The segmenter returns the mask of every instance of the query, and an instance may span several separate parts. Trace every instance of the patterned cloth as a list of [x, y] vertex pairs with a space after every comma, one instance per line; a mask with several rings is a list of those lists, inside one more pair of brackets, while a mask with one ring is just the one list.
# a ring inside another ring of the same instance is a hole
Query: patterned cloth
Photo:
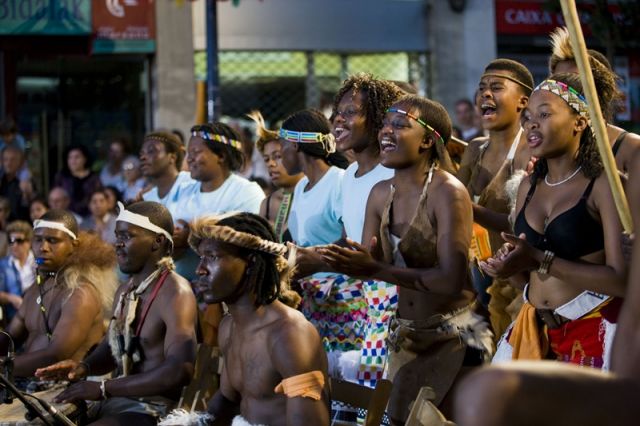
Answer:
[[394, 285], [378, 281], [363, 281], [364, 295], [368, 305], [367, 318], [364, 341], [361, 351], [361, 359], [357, 378], [359, 384], [374, 388], [378, 380], [382, 379], [387, 360], [387, 354], [386, 339], [388, 335], [389, 325], [395, 314], [398, 303], [398, 287]]
[[300, 282], [303, 292], [301, 311], [310, 322], [315, 326], [319, 333], [326, 351], [344, 351], [359, 350], [363, 344], [366, 326], [367, 304], [364, 297], [362, 281], [348, 276], [337, 274], [331, 274], [322, 278], [315, 276], [304, 278]]

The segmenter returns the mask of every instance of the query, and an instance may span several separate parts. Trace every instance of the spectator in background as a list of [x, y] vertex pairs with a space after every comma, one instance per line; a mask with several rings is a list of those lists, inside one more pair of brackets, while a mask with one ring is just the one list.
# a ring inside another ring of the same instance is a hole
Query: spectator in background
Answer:
[[476, 113], [473, 103], [468, 99], [461, 99], [456, 102], [455, 106], [456, 122], [457, 126], [460, 131], [460, 138], [467, 142], [473, 139], [484, 135], [481, 127], [477, 126]]
[[4, 147], [10, 145], [18, 147], [24, 153], [26, 146], [26, 144], [23, 136], [18, 133], [18, 129], [16, 123], [12, 118], [7, 117], [0, 122], [0, 150], [4, 149]]
[[88, 206], [89, 202], [89, 198], [91, 194], [102, 187], [99, 176], [90, 170], [92, 161], [87, 148], [82, 145], [73, 145], [65, 150], [66, 163], [62, 171], [57, 174], [55, 178], [54, 184], [65, 189], [70, 198], [69, 210], [83, 217], [88, 216], [89, 212]]
[[105, 186], [104, 191], [106, 198], [108, 211], [113, 214], [117, 216], [117, 203], [123, 201], [122, 192], [121, 190], [113, 186]]
[[6, 227], [7, 225], [11, 207], [10, 203], [8, 199], [0, 196], [0, 257], [4, 257], [7, 253], [8, 245], [8, 235], [6, 231]]
[[42, 215], [48, 211], [49, 209], [47, 201], [42, 197], [35, 197], [31, 202], [29, 208], [30, 219], [32, 223], [36, 220], [40, 219]]
[[110, 144], [107, 156], [107, 162], [102, 169], [99, 176], [101, 182], [104, 187], [113, 186], [122, 191], [124, 187], [124, 179], [122, 171], [122, 164], [127, 154], [127, 142], [122, 138], [116, 138]]
[[[56, 209], [70, 211], [69, 208], [71, 201], [69, 194], [64, 188], [60, 187], [53, 187], [49, 193], [48, 202], [50, 209]], [[79, 225], [81, 225], [83, 220], [77, 213], [71, 212]]]
[[240, 170], [235, 173], [249, 180], [256, 182], [264, 189], [270, 181], [269, 172], [259, 150], [255, 149], [255, 144], [253, 140], [253, 136], [249, 128], [245, 127], [241, 130], [242, 140], [242, 149], [244, 156], [244, 161]]
[[138, 158], [134, 156], [127, 157], [123, 163], [123, 173], [125, 184], [123, 192], [123, 198], [126, 203], [130, 203], [136, 199], [145, 186], [145, 180], [142, 176], [142, 173], [140, 169], [140, 162]]
[[2, 316], [2, 320], [5, 324], [9, 323], [22, 303], [22, 296], [25, 290], [33, 284], [35, 279], [35, 270], [36, 266], [34, 256], [31, 250], [31, 241], [33, 234], [32, 228], [28, 222], [22, 221], [14, 221], [9, 224], [7, 228], [7, 232], [9, 236], [9, 254], [0, 260], [0, 304], [5, 315]]
[[116, 218], [114, 214], [110, 212], [107, 200], [106, 190], [100, 189], [93, 192], [90, 197], [89, 208], [91, 215], [84, 220], [80, 228], [89, 232], [92, 232], [96, 234], [105, 242], [111, 244], [115, 244], [115, 232]]
[[24, 162], [24, 153], [15, 145], [6, 145], [1, 152], [2, 164], [2, 170], [0, 173], [0, 196], [6, 197], [10, 201], [11, 213], [8, 220], [29, 220], [29, 215], [28, 207], [30, 194], [27, 192], [23, 192], [21, 183], [18, 174]]

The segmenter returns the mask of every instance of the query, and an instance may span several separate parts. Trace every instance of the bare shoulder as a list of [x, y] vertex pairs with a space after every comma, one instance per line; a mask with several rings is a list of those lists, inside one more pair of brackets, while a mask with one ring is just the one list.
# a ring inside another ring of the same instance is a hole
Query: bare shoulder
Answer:
[[173, 271], [167, 276], [165, 284], [162, 288], [160, 292], [164, 297], [177, 297], [191, 299], [192, 297], [195, 302], [195, 297], [192, 290], [190, 283], [183, 277], [174, 271]]
[[270, 352], [273, 363], [277, 370], [284, 376], [303, 373], [311, 370], [324, 368], [322, 360], [324, 353], [319, 336], [314, 326], [304, 318], [301, 313], [283, 305], [278, 307], [280, 319], [271, 326], [270, 347]]
[[393, 178], [389, 179], [380, 181], [374, 185], [370, 192], [369, 199], [376, 203], [384, 203], [389, 194], [391, 185], [393, 184]]
[[471, 203], [471, 201], [467, 190], [461, 181], [451, 174], [443, 170], [438, 170], [433, 174], [432, 186], [428, 192], [430, 197], [441, 202], [452, 202], [456, 200]]
[[465, 151], [465, 152], [468, 151], [470, 155], [476, 154], [477, 155], [482, 149], [485, 144], [489, 142], [489, 137], [487, 136], [481, 136], [476, 138], [475, 138], [468, 142], [468, 145]]
[[98, 289], [94, 285], [87, 282], [83, 282], [75, 288], [71, 294], [69, 298], [69, 302], [76, 304], [89, 305], [95, 306], [96, 310], [101, 310], [102, 306]]

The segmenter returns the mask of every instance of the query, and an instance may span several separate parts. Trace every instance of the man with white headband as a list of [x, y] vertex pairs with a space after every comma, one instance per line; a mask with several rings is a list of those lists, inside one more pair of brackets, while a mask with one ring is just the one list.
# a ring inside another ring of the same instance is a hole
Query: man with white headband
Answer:
[[121, 203], [116, 223], [116, 254], [120, 270], [131, 277], [126, 284], [121, 285], [114, 299], [113, 313], [107, 335], [93, 352], [81, 362], [66, 360], [39, 370], [36, 375], [45, 378], [64, 378], [74, 381], [90, 376], [100, 376], [113, 372], [115, 378], [99, 382], [80, 380], [56, 397], [56, 401], [70, 402], [77, 400], [98, 401], [90, 404], [88, 416], [92, 420], [98, 419], [109, 424], [135, 425], [156, 424], [156, 419], [173, 407], [179, 398], [182, 387], [189, 382], [193, 373], [196, 341], [195, 331], [196, 315], [196, 302], [189, 283], [174, 271], [171, 259], [173, 226], [171, 215], [165, 207], [155, 202], [138, 202], [125, 209]]
[[[7, 329], [17, 348], [22, 344], [22, 353], [15, 358], [14, 371], [15, 377], [30, 378], [38, 368], [43, 367], [59, 359], [81, 360], [91, 348], [98, 344], [104, 333], [104, 320], [110, 309], [117, 284], [115, 269], [115, 255], [111, 246], [103, 242], [96, 236], [78, 232], [77, 223], [71, 212], [53, 209], [44, 214], [41, 219], [34, 222], [33, 249], [37, 264], [36, 281], [25, 293], [23, 303]], [[4, 354], [9, 344], [9, 339], [3, 335], [0, 341], [0, 353]], [[31, 387], [31, 379], [17, 383]]]

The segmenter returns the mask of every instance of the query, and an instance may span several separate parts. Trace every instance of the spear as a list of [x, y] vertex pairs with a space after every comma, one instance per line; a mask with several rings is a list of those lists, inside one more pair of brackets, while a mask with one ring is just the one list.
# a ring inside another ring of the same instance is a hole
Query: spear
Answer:
[[582, 83], [593, 128], [596, 138], [598, 150], [601, 157], [614, 200], [624, 231], [629, 234], [633, 232], [633, 224], [627, 200], [623, 189], [609, 141], [605, 123], [596, 90], [591, 68], [589, 64], [586, 47], [576, 8], [575, 0], [560, 0], [565, 22], [569, 32], [572, 47]]

